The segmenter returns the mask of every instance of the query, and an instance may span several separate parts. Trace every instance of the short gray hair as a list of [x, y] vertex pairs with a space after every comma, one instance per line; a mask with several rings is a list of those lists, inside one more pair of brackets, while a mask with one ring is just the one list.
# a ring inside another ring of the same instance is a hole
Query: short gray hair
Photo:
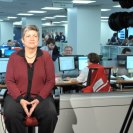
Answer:
[[36, 31], [38, 34], [38, 36], [40, 36], [38, 27], [35, 25], [28, 25], [26, 26], [22, 29], [21, 39], [22, 38], [23, 38], [26, 32], [30, 30]]
[[73, 50], [72, 46], [68, 45], [67, 44], [64, 48], [64, 50], [67, 48], [71, 48], [72, 52]]

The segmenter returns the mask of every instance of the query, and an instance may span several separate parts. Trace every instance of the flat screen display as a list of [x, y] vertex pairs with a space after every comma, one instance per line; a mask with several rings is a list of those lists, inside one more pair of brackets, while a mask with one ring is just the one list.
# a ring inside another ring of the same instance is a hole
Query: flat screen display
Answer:
[[128, 30], [128, 37], [131, 35], [133, 35], [133, 27], [129, 27]]
[[11, 47], [7, 46], [0, 46], [0, 50], [2, 51], [2, 55], [4, 55], [5, 51], [6, 50], [7, 50]]
[[122, 55], [117, 55], [117, 60], [118, 66], [124, 66], [125, 67], [126, 65], [126, 61], [127, 55], [121, 54]]
[[119, 39], [124, 40], [125, 38], [125, 30], [126, 32], [125, 28], [119, 31], [118, 32], [118, 37]]
[[76, 69], [75, 67], [75, 63], [74, 56], [61, 56], [58, 58], [59, 66], [59, 71], [68, 71]]
[[133, 69], [133, 56], [127, 56], [126, 65], [128, 70], [129, 69]]
[[88, 67], [88, 57], [86, 56], [80, 56], [82, 57], [78, 57], [78, 68], [79, 70], [83, 70], [87, 65]]
[[5, 73], [6, 71], [7, 66], [9, 58], [0, 58], [0, 73]]
[[9, 57], [12, 53], [16, 52], [16, 50], [6, 50], [5, 49], [4, 54], [5, 57]]

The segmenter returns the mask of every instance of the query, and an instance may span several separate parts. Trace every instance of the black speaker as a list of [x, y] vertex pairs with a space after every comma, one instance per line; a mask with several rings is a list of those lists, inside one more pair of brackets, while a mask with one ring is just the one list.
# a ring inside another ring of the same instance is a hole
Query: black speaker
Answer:
[[115, 2], [119, 2], [119, 4], [120, 4], [122, 8], [129, 8], [133, 7], [133, 0], [112, 0]]
[[133, 0], [120, 0], [119, 2], [122, 8], [129, 8], [133, 7]]
[[124, 28], [133, 27], [133, 12], [127, 13], [129, 12], [117, 12], [112, 14], [109, 16], [109, 18], [108, 23], [111, 29], [115, 31], [118, 31], [123, 29]]

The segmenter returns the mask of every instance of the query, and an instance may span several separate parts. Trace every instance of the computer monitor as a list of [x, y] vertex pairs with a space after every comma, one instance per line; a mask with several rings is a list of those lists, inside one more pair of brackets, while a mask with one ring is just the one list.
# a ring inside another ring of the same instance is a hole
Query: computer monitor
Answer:
[[59, 67], [59, 71], [70, 71], [76, 69], [75, 67], [75, 63], [74, 56], [59, 56], [58, 59]]
[[133, 69], [133, 55], [128, 55], [126, 59], [126, 65], [127, 69]]
[[78, 68], [79, 70], [83, 70], [87, 65], [88, 67], [88, 57], [86, 56], [79, 56], [78, 59]]
[[133, 27], [129, 27], [128, 30], [128, 37], [131, 35], [133, 35]]
[[11, 54], [17, 51], [12, 49], [10, 50], [5, 50], [4, 53], [4, 57], [10, 57]]
[[122, 40], [126, 39], [125, 38], [126, 33], [126, 29], [125, 28], [119, 31], [118, 32], [118, 38]]
[[126, 65], [126, 61], [127, 55], [121, 54], [122, 55], [117, 55], [117, 60], [118, 66], [124, 66], [125, 67]]
[[0, 73], [5, 73], [6, 71], [7, 66], [9, 58], [0, 58]]
[[0, 46], [0, 50], [2, 51], [2, 55], [4, 55], [5, 50], [7, 50], [11, 48], [8, 46]]

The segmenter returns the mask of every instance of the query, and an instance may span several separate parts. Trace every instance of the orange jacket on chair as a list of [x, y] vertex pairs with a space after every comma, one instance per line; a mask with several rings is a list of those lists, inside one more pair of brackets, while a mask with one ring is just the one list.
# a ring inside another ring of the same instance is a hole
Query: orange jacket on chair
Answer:
[[109, 82], [103, 66], [102, 66], [98, 64], [92, 64], [89, 66], [88, 67], [90, 70], [91, 68], [94, 69], [96, 68], [96, 70], [93, 70], [92, 73], [91, 78], [90, 85], [86, 87], [83, 89], [82, 88], [82, 92], [111, 92], [112, 90], [112, 89]]

